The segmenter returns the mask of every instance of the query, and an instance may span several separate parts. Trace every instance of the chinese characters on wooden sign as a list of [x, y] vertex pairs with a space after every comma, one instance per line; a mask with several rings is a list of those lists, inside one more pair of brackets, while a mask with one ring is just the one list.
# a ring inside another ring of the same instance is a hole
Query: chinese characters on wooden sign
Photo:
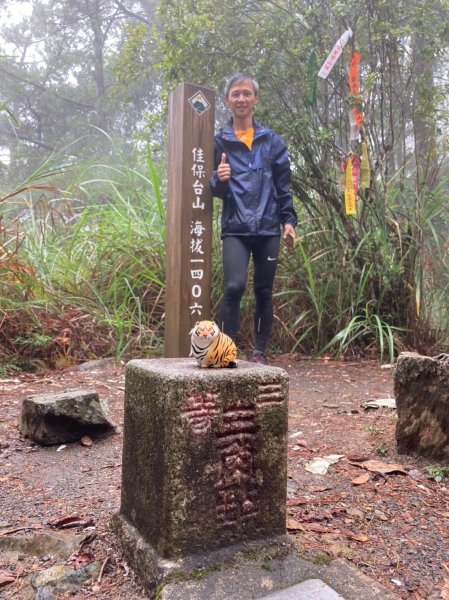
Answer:
[[193, 181], [192, 186], [194, 199], [192, 205], [193, 211], [193, 217], [190, 230], [191, 235], [190, 246], [190, 264], [191, 294], [193, 298], [193, 303], [189, 308], [192, 315], [197, 315], [198, 321], [210, 317], [203, 314], [203, 300], [202, 302], [203, 290], [202, 283], [204, 279], [204, 273], [205, 253], [203, 247], [203, 235], [207, 228], [207, 225], [204, 220], [204, 213], [205, 205], [203, 196], [205, 183], [207, 185], [206, 175], [204, 162], [204, 152], [202, 148], [193, 148], [192, 153], [193, 163], [191, 168]]
[[215, 95], [212, 90], [183, 82], [170, 96], [169, 110], [168, 200], [167, 205], [167, 250], [165, 304], [165, 344], [164, 353], [166, 357], [187, 357], [190, 350], [190, 331], [197, 320], [211, 319], [212, 209], [212, 200], [209, 185], [209, 179], [213, 171], [214, 110]]

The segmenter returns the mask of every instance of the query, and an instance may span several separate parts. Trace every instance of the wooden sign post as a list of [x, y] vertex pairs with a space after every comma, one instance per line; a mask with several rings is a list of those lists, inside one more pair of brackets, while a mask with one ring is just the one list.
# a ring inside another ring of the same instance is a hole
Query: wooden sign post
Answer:
[[181, 83], [170, 96], [169, 104], [167, 239], [166, 286], [165, 295], [165, 358], [186, 357], [190, 351], [190, 331], [196, 321], [211, 318], [212, 223], [212, 199], [208, 181], [213, 171], [213, 146], [215, 103], [215, 94], [212, 90], [189, 83]]

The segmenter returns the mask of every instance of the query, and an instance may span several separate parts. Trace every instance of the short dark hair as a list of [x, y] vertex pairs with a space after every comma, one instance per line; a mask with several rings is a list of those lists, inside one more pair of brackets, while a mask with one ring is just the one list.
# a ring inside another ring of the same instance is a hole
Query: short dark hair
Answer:
[[259, 92], [259, 85], [256, 79], [250, 75], [243, 73], [238, 73], [233, 75], [227, 79], [225, 86], [224, 91], [225, 98], [227, 98], [232, 87], [237, 83], [244, 81], [248, 81], [252, 84], [254, 91], [255, 95], [257, 96]]

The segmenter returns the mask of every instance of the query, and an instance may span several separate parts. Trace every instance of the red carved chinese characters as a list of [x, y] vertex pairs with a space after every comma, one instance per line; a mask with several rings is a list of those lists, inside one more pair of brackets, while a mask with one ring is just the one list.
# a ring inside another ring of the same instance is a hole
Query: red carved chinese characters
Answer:
[[239, 402], [222, 409], [218, 401], [218, 392], [214, 387], [202, 392], [193, 390], [183, 404], [181, 411], [183, 419], [187, 420], [192, 432], [198, 440], [203, 440], [205, 435], [210, 433], [212, 437], [210, 441], [218, 454], [217, 477], [214, 485], [216, 493], [216, 513], [218, 525], [222, 527], [244, 526], [258, 519], [260, 504], [260, 487], [262, 483], [262, 475], [257, 464], [257, 436], [259, 429], [258, 416], [262, 410], [284, 403], [285, 399], [281, 382], [272, 380], [258, 382], [257, 396], [242, 398]]
[[206, 392], [198, 393], [194, 390], [184, 403], [181, 410], [182, 417], [187, 420], [192, 429], [194, 434], [204, 434], [208, 432], [211, 426], [213, 419], [218, 415], [219, 411], [216, 405], [217, 391], [215, 388], [209, 388]]
[[257, 429], [256, 420], [256, 408], [252, 403], [248, 406], [233, 406], [226, 409], [223, 413], [223, 422], [214, 445], [219, 453], [219, 478], [215, 485], [217, 493], [217, 516], [219, 524], [225, 526], [230, 526], [242, 523], [257, 516], [259, 507], [259, 497], [256, 473], [255, 433]]
[[284, 397], [282, 391], [282, 385], [280, 382], [272, 381], [273, 382], [268, 381], [266, 382], [261, 382], [259, 385], [259, 393], [258, 397], [256, 401], [258, 406], [265, 405], [282, 404]]

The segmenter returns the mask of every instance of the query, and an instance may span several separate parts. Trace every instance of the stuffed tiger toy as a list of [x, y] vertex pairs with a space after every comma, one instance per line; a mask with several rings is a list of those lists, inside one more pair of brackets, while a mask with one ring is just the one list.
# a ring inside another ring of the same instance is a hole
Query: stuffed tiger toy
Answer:
[[203, 320], [205, 321], [196, 322], [191, 332], [191, 351], [190, 356], [196, 358], [199, 366], [205, 368], [233, 368], [237, 366], [237, 349], [235, 344], [230, 337], [222, 333], [217, 325], [212, 321]]

